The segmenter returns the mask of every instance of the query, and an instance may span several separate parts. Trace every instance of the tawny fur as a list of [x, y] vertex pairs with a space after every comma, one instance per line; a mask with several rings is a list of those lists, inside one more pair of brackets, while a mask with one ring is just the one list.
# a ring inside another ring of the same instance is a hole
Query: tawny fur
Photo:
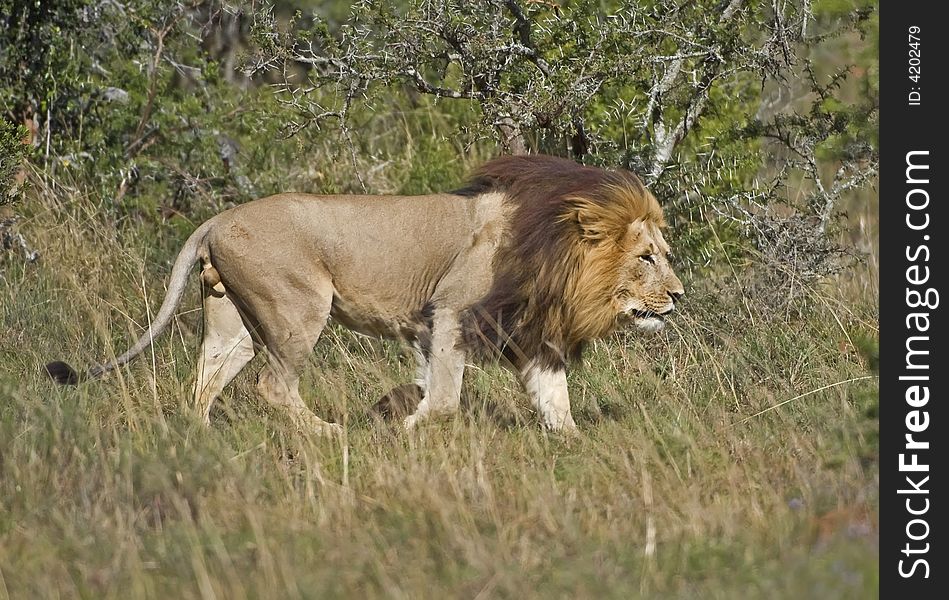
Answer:
[[454, 193], [423, 196], [324, 196], [281, 194], [235, 207], [203, 223], [187, 240], [172, 269], [167, 294], [148, 332], [115, 360], [77, 373], [64, 363], [50, 363], [46, 371], [63, 384], [98, 377], [130, 361], [172, 322], [194, 263], [200, 262], [204, 292], [205, 324], [193, 402], [206, 422], [215, 397], [257, 352], [265, 352], [268, 361], [258, 377], [258, 390], [269, 402], [285, 410], [301, 428], [322, 432], [339, 431], [313, 414], [299, 395], [299, 378], [329, 318], [359, 332], [402, 340], [415, 348], [419, 363], [417, 381], [394, 394], [412, 413], [404, 421], [409, 428], [425, 417], [457, 410], [465, 364], [471, 354], [503, 359], [516, 369], [549, 428], [575, 428], [570, 412], [564, 369], [589, 340], [606, 335], [621, 323], [630, 322], [655, 331], [683, 291], [666, 258], [662, 210], [635, 174], [588, 167], [550, 156], [504, 157], [483, 165], [467, 188]]

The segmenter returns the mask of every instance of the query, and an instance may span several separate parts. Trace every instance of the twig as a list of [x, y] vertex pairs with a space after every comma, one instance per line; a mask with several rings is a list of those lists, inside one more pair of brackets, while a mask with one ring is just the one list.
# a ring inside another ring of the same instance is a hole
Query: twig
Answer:
[[804, 393], [783, 401], [777, 404], [760, 411], [741, 420], [736, 424], [742, 424], [761, 415], [776, 409], [798, 399], [829, 389], [842, 385], [872, 379], [878, 379], [878, 376], [869, 375], [854, 378], [829, 384], [813, 390]]

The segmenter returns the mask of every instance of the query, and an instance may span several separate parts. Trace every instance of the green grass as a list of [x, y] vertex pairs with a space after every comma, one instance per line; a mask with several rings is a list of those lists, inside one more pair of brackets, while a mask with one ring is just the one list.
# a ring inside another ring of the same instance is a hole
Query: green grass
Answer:
[[[408, 434], [371, 416], [368, 408], [390, 385], [408, 380], [411, 369], [396, 347], [333, 328], [318, 345], [302, 389], [317, 413], [346, 424], [343, 440], [312, 439], [299, 434], [252, 393], [255, 361], [224, 394], [207, 429], [190, 416], [187, 399], [199, 328], [197, 290], [190, 290], [175, 328], [132, 366], [108, 380], [71, 388], [55, 388], [39, 370], [51, 358], [83, 364], [121, 352], [145, 322], [145, 301], [154, 315], [180, 235], [156, 240], [153, 226], [108, 227], [79, 192], [42, 190], [24, 204], [22, 229], [44, 257], [32, 266], [4, 259], [0, 298], [0, 597], [317, 598], [331, 597], [478, 598], [775, 598], [866, 598], [877, 593], [877, 382], [872, 376], [876, 306], [867, 266], [813, 293], [813, 308], [794, 318], [746, 306], [725, 281], [694, 279], [681, 312], [662, 335], [644, 340], [622, 334], [595, 344], [569, 378], [580, 435], [575, 439], [546, 434], [510, 374], [492, 366], [468, 370], [463, 413]], [[810, 394], [830, 383], [864, 378]], [[800, 395], [779, 408], [748, 417]]]

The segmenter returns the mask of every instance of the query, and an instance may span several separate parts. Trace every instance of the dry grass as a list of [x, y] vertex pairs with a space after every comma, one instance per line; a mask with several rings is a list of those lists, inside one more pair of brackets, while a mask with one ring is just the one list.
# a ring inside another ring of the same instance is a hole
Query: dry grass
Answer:
[[[369, 416], [369, 407], [388, 386], [410, 376], [395, 347], [334, 329], [319, 344], [303, 387], [317, 413], [345, 423], [346, 438], [335, 441], [302, 437], [250, 393], [255, 362], [216, 406], [210, 430], [190, 418], [186, 401], [199, 321], [197, 291], [191, 290], [176, 328], [129, 369], [110, 380], [62, 390], [46, 381], [38, 367], [54, 357], [82, 364], [122, 351], [157, 305], [178, 239], [154, 240], [147, 227], [112, 230], [98, 219], [89, 199], [67, 189], [47, 190], [24, 206], [30, 240], [44, 254], [40, 264], [4, 263], [0, 303], [0, 597], [176, 597], [184, 598], [405, 597], [571, 597], [869, 597], [877, 590], [877, 385], [873, 377], [806, 394], [828, 384], [872, 376], [862, 347], [876, 339], [872, 266], [849, 274], [843, 287], [811, 291], [810, 317], [791, 319], [747, 306], [721, 281], [693, 281], [682, 312], [663, 335], [645, 340], [622, 336], [597, 344], [569, 380], [581, 436], [575, 440], [546, 435], [510, 376], [494, 367], [469, 370], [465, 409], [457, 419], [430, 424], [410, 436]], [[750, 419], [746, 418], [794, 397], [799, 398]]]

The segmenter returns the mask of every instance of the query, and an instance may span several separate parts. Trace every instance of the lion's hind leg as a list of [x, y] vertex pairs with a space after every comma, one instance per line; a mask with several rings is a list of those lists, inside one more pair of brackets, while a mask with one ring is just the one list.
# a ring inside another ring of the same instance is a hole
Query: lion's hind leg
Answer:
[[268, 353], [268, 363], [261, 371], [258, 377], [257, 388], [261, 396], [269, 403], [285, 412], [299, 429], [306, 432], [321, 434], [339, 434], [343, 431], [339, 425], [322, 420], [309, 409], [299, 393], [300, 376], [308, 363], [309, 356], [329, 318], [333, 296], [332, 285], [328, 278], [324, 281], [311, 282], [312, 288], [305, 290], [297, 296], [291, 304], [295, 310], [267, 308], [267, 318], [261, 319], [261, 334]]
[[301, 431], [322, 435], [333, 434], [341, 434], [342, 428], [337, 424], [327, 422], [321, 419], [309, 409], [299, 393], [299, 376], [292, 374], [295, 369], [288, 369], [278, 361], [271, 361], [259, 374], [257, 387], [260, 394], [272, 405], [281, 409]]
[[246, 327], [236, 306], [222, 289], [210, 289], [204, 300], [204, 334], [198, 364], [198, 369], [194, 387], [194, 404], [205, 423], [210, 423], [210, 410], [214, 401], [223, 389], [255, 355], [254, 348], [250, 332]]

